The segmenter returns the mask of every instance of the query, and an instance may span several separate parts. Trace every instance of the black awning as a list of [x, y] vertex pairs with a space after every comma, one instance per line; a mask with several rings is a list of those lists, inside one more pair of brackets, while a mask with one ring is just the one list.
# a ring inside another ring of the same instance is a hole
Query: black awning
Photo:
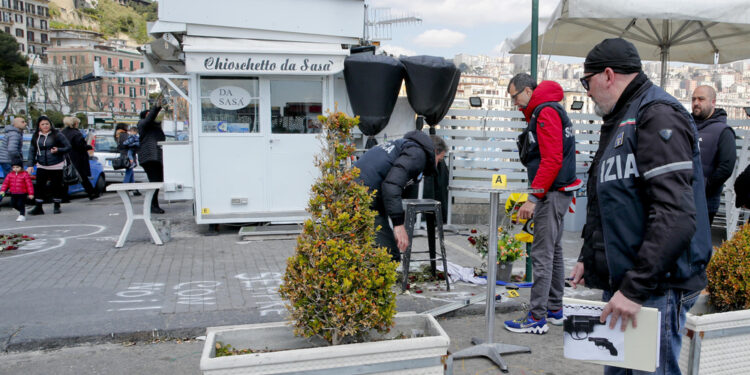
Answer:
[[95, 76], [94, 77], [93, 73], [89, 73], [80, 78], [68, 81], [64, 81], [61, 86], [65, 87], [68, 86], [75, 86], [81, 84], [98, 81], [102, 79], [101, 77]]

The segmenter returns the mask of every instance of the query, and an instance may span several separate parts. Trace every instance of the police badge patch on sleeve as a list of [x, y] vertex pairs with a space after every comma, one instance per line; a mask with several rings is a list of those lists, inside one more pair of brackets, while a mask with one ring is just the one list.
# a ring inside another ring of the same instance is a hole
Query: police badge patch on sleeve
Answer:
[[615, 141], [615, 145], [614, 148], [618, 148], [618, 147], [622, 146], [624, 139], [624, 132], [620, 132], [616, 137]]
[[659, 136], [661, 137], [664, 142], [668, 142], [670, 139], [672, 134], [672, 130], [670, 129], [663, 129], [658, 132]]

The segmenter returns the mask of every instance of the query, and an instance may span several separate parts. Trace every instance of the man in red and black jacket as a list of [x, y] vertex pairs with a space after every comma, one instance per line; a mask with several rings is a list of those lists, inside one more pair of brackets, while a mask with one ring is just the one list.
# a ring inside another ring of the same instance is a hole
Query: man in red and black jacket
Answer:
[[529, 74], [521, 73], [511, 79], [507, 90], [514, 103], [523, 113], [528, 125], [518, 138], [519, 156], [528, 173], [531, 188], [544, 190], [542, 192], [529, 195], [529, 199], [521, 207], [518, 215], [519, 219], [534, 219], [534, 239], [531, 251], [534, 279], [531, 292], [529, 313], [522, 318], [505, 322], [505, 328], [513, 332], [542, 334], [548, 331], [547, 320], [556, 325], [562, 325], [562, 300], [564, 288], [564, 265], [561, 243], [563, 218], [572, 200], [573, 192], [581, 187], [582, 182], [576, 178], [575, 153], [575, 141], [572, 124], [560, 103], [563, 98], [562, 86], [552, 81], [543, 81], [537, 86], [536, 82]]

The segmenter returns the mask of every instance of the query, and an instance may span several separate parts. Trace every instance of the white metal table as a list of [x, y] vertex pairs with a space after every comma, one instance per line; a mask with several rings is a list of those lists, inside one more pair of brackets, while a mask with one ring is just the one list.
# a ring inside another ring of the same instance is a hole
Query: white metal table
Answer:
[[[121, 183], [108, 185], [106, 191], [116, 191], [124, 203], [126, 214], [126, 222], [124, 227], [115, 246], [117, 248], [121, 248], [124, 244], [135, 219], [143, 219], [153, 240], [156, 245], [164, 245], [151, 221], [151, 210], [150, 212], [152, 198], [157, 189], [162, 189], [164, 184], [161, 182], [155, 182], [153, 183]], [[142, 192], [144, 197], [143, 206], [143, 213], [139, 215], [134, 214], [131, 200], [128, 193], [137, 190]]]
[[[502, 358], [501, 354], [519, 353], [532, 351], [527, 347], [494, 342], [495, 299], [496, 281], [496, 267], [492, 266], [496, 263], [497, 251], [488, 251], [487, 293], [486, 300], [486, 316], [487, 338], [484, 342], [478, 338], [472, 338], [473, 346], [459, 351], [451, 355], [449, 359], [449, 371], [452, 370], [452, 360], [456, 359], [483, 356], [491, 360], [504, 372], [508, 372], [508, 366]], [[488, 249], [497, 249], [497, 231], [498, 223], [497, 219], [498, 213], [499, 197], [501, 193], [533, 193], [542, 192], [542, 189], [498, 189], [487, 187], [459, 186], [449, 186], [450, 190], [486, 193], [490, 194], [490, 217]]]

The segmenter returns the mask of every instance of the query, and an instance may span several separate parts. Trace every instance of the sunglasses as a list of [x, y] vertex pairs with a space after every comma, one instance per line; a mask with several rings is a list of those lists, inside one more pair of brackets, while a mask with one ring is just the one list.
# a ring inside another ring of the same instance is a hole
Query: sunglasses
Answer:
[[511, 97], [512, 101], [515, 101], [517, 97], [518, 96], [523, 92], [525, 91], [523, 90], [518, 91], [516, 94], [511, 95]]
[[602, 72], [599, 72], [595, 73], [591, 73], [579, 79], [583, 87], [586, 91], [589, 91], [590, 86], [589, 85], [589, 80], [594, 76]]

